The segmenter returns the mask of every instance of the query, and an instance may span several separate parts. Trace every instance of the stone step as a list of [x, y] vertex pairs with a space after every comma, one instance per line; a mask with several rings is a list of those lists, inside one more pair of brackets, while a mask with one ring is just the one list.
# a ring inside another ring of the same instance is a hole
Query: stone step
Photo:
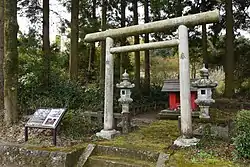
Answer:
[[125, 158], [121, 157], [101, 156], [91, 156], [88, 160], [86, 166], [87, 167], [155, 167], [155, 164], [153, 163], [143, 161], [132, 159]]
[[142, 161], [145, 161], [155, 163], [157, 162], [159, 155], [159, 153], [148, 151], [139, 150], [135, 150], [124, 148], [115, 147], [111, 146], [106, 146], [98, 145], [95, 149], [93, 155], [101, 156], [105, 156], [122, 157], [126, 158], [131, 159]]

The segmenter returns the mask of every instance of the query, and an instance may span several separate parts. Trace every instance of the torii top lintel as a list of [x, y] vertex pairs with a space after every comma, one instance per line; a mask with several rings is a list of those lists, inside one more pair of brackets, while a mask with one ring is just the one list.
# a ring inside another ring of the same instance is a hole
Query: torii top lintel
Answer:
[[106, 37], [116, 38], [119, 37], [124, 37], [142, 34], [147, 33], [157, 32], [182, 25], [190, 26], [194, 26], [196, 25], [212, 23], [220, 21], [220, 17], [219, 10], [215, 10], [201, 13], [195, 14], [179, 17], [152, 22], [139, 25], [137, 25], [126, 27], [115, 29], [110, 29], [105, 31], [87, 34], [84, 40], [87, 42], [101, 41], [106, 39]]

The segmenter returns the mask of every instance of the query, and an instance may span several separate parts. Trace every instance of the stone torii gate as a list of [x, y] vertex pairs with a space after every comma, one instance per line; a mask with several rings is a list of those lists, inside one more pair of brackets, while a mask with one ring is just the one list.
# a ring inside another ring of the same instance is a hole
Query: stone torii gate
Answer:
[[[104, 129], [96, 135], [103, 138], [110, 139], [118, 133], [113, 127], [113, 89], [114, 85], [113, 81], [114, 71], [114, 67], [113, 54], [117, 53], [138, 51], [163, 48], [177, 46], [177, 44], [179, 48], [180, 88], [181, 114], [181, 126], [182, 138], [188, 139], [192, 138], [192, 119], [191, 114], [190, 91], [190, 80], [189, 57], [188, 32], [188, 28], [185, 26], [193, 26], [207, 23], [211, 23], [218, 22], [220, 19], [219, 10], [215, 10], [207, 12], [169, 19], [138, 25], [133, 26], [107, 30], [102, 32], [87, 34], [84, 40], [87, 42], [92, 42], [106, 40], [106, 51], [105, 74], [105, 90], [104, 113]], [[157, 32], [172, 28], [174, 27], [178, 27], [179, 39], [177, 39], [166, 41], [149, 43], [126, 46], [114, 47], [114, 38], [118, 38], [132, 36], [141, 34]]]

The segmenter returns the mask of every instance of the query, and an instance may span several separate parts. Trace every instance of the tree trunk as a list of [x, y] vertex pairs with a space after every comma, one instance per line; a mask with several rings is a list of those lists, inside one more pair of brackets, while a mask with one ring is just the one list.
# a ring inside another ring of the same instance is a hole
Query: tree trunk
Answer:
[[178, 17], [182, 16], [183, 7], [182, 2], [182, 0], [178, 0], [177, 3], [177, 12], [176, 10], [177, 14], [176, 12], [177, 16]]
[[234, 68], [234, 43], [233, 45], [234, 36], [233, 25], [234, 27], [233, 17], [232, 0], [227, 0], [226, 3], [226, 51], [225, 70], [225, 89], [224, 96], [228, 98], [232, 98], [234, 91], [234, 74], [233, 76]]
[[79, 10], [79, 0], [72, 0], [71, 3], [71, 49], [69, 65], [69, 69], [70, 79], [76, 81], [78, 77], [78, 48], [79, 30], [79, 24], [78, 20]]
[[[122, 0], [121, 1], [121, 27], [125, 27], [126, 19], [126, 1]], [[126, 68], [125, 65], [124, 61], [125, 62], [126, 62], [125, 59], [129, 57], [125, 57], [125, 53], [121, 53], [120, 56], [120, 80], [122, 77], [122, 75], [124, 71], [124, 68]], [[121, 46], [125, 46], [126, 40], [126, 38], [122, 38], [121, 41]]]
[[[140, 89], [140, 53], [141, 52], [137, 51], [133, 53], [135, 53], [135, 86], [138, 92]], [[134, 18], [133, 23], [134, 25], [138, 25], [138, 0], [134, 0], [133, 3], [133, 10]], [[134, 44], [139, 44], [139, 35], [135, 35], [134, 38]]]
[[[101, 47], [100, 64], [100, 80], [99, 84], [102, 89], [104, 87], [104, 83], [105, 69], [105, 57], [106, 51], [105, 47], [106, 49], [106, 43], [104, 39], [102, 42], [101, 40]], [[101, 1], [102, 5], [102, 12], [101, 25], [102, 31], [105, 31], [106, 29], [106, 22], [107, 18], [106, 18], [107, 16], [106, 15], [107, 11], [106, 0], [103, 0]]]
[[3, 69], [4, 53], [4, 1], [2, 1], [4, 0], [0, 1], [0, 118], [3, 118], [4, 113], [3, 108], [4, 110], [4, 84]]
[[[91, 78], [94, 67], [95, 51], [95, 42], [94, 42], [90, 44], [90, 48], [89, 59], [89, 64], [88, 69], [89, 77]], [[94, 22], [96, 21], [96, 0], [93, 0], [92, 11], [92, 18]], [[96, 27], [91, 27], [94, 29], [96, 29]], [[95, 26], [97, 24], [94, 24], [94, 25]]]
[[203, 54], [202, 52], [203, 56], [203, 63], [204, 63], [206, 68], [208, 68], [208, 59], [207, 44], [207, 35], [206, 24], [202, 24], [202, 46]]
[[94, 63], [95, 51], [95, 43], [90, 43], [89, 55], [88, 68], [88, 76], [90, 77], [89, 80], [91, 78], [94, 67]]
[[[206, 24], [202, 24], [202, 42], [203, 58], [203, 62], [205, 65], [207, 69], [208, 67], [208, 59], [207, 44], [207, 35]], [[201, 5], [202, 9], [202, 12], [205, 12], [206, 10], [206, 1], [204, 0], [202, 0], [202, 5], [201, 3], [202, 7]]]
[[17, 39], [18, 26], [17, 21], [17, 0], [8, 0], [4, 1], [4, 14], [5, 18], [4, 23], [4, 41], [5, 39], [4, 46], [4, 51], [5, 55], [4, 60], [4, 97], [5, 117], [5, 121], [7, 125], [10, 125], [18, 121], [17, 99], [17, 95], [18, 73], [18, 60]]
[[[145, 93], [149, 95], [150, 91], [150, 63], [149, 50], [147, 50], [144, 52], [145, 56]], [[146, 23], [150, 22], [149, 21], [149, 0], [145, 0], [144, 8], [145, 22]], [[147, 34], [149, 33], [145, 34], [145, 39], [144, 39], [145, 41], [143, 42], [148, 43], [149, 43], [149, 34]]]
[[43, 43], [44, 65], [43, 78], [44, 82], [43, 83], [45, 88], [47, 89], [49, 86], [50, 67], [50, 50], [49, 27], [49, 0], [43, 0]]

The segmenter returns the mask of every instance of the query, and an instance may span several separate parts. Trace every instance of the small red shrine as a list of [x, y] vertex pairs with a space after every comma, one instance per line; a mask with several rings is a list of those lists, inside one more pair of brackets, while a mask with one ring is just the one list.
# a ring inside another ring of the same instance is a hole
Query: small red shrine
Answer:
[[[180, 104], [180, 87], [179, 80], [177, 79], [173, 79], [169, 80], [165, 80], [164, 83], [162, 90], [164, 92], [165, 92], [169, 93], [169, 109], [172, 110], [179, 110]], [[191, 94], [191, 103], [192, 111], [196, 110], [198, 106], [197, 105], [195, 102], [195, 100], [197, 97], [197, 89], [191, 86], [190, 88]], [[191, 83], [196, 80], [191, 80], [190, 83]]]

